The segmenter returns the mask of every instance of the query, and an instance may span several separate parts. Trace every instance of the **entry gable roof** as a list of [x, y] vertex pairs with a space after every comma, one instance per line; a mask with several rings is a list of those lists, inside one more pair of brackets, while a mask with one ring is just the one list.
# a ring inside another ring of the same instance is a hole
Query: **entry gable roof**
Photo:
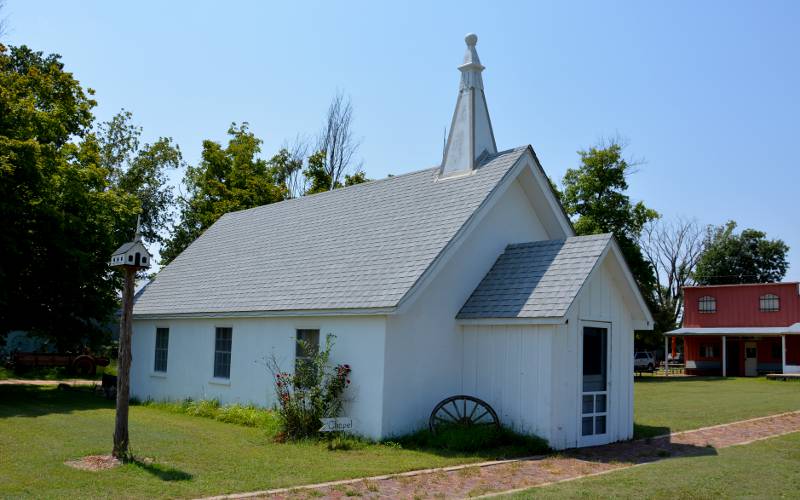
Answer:
[[551, 318], [564, 316], [599, 260], [611, 243], [613, 237], [609, 234], [577, 236], [559, 240], [551, 240], [509, 245], [469, 298], [457, 315], [457, 319], [540, 318]]
[[438, 167], [224, 215], [172, 262], [161, 271], [136, 302], [133, 313], [138, 317], [204, 314], [260, 313], [296, 311], [317, 311], [378, 310], [395, 307], [528, 150], [527, 146], [483, 157], [479, 167], [468, 175], [440, 179]]

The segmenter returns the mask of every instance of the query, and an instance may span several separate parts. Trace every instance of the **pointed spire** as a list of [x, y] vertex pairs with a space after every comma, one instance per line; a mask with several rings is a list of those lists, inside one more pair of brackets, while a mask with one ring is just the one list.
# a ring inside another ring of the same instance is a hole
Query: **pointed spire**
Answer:
[[134, 241], [141, 241], [142, 237], [141, 233], [140, 216], [141, 215], [137, 215], [137, 219], [136, 230]]
[[476, 161], [483, 152], [494, 154], [497, 150], [485, 97], [481, 72], [485, 69], [481, 63], [476, 50], [477, 38], [476, 34], [469, 34], [464, 38], [467, 46], [463, 64], [457, 68], [461, 73], [460, 89], [446, 146], [441, 171], [442, 176], [467, 173], [476, 167]]

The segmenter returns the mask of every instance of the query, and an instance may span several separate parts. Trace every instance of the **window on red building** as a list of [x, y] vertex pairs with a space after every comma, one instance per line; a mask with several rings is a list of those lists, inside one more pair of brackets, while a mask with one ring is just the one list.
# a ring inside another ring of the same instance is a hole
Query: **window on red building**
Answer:
[[716, 298], [709, 296], [704, 296], [699, 299], [698, 304], [698, 308], [699, 312], [704, 313], [716, 313]]
[[780, 300], [778, 296], [773, 294], [768, 294], [760, 296], [760, 312], [776, 312], [780, 310]]
[[771, 345], [771, 355], [772, 359], [781, 359], [782, 357], [782, 345], [780, 341], [776, 341], [778, 342], [773, 342]]
[[700, 356], [704, 358], [713, 358], [716, 354], [716, 350], [714, 345], [710, 344], [701, 344], [700, 349]]

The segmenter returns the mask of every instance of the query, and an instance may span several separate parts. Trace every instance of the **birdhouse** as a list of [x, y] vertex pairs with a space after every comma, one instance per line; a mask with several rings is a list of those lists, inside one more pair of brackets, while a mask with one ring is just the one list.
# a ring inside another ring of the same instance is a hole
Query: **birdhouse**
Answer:
[[134, 241], [128, 242], [119, 247], [112, 255], [110, 263], [111, 266], [129, 266], [139, 268], [149, 268], [151, 264], [152, 256], [148, 251], [142, 242], [139, 225], [139, 221], [137, 219], [137, 227], [136, 234]]

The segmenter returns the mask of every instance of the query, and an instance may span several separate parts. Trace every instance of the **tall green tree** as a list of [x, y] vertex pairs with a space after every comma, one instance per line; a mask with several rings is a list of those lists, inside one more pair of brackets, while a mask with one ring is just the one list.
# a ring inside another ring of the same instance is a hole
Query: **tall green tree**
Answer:
[[0, 316], [0, 337], [14, 329], [26, 330], [52, 339], [59, 348], [65, 349], [102, 339], [104, 324], [116, 308], [119, 278], [109, 270], [108, 259], [114, 248], [131, 235], [121, 230], [121, 221], [131, 219], [140, 209], [138, 198], [111, 186], [108, 169], [103, 168], [99, 143], [90, 132], [93, 121], [92, 109], [95, 105], [92, 89], [84, 90], [72, 74], [66, 71], [58, 55], [45, 55], [25, 47], [0, 46], [0, 213]]
[[[133, 124], [132, 113], [122, 110], [109, 121], [100, 124], [95, 135], [98, 142], [101, 165], [108, 171], [109, 189], [116, 189], [134, 196], [140, 202], [141, 232], [147, 242], [161, 243], [170, 227], [174, 202], [173, 188], [169, 183], [168, 172], [183, 167], [181, 149], [168, 137], [161, 137], [151, 144], [141, 144], [142, 128]], [[135, 216], [121, 223], [122, 229], [134, 227], [136, 220]]]
[[[637, 244], [645, 224], [659, 217], [656, 211], [647, 207], [641, 201], [634, 203], [626, 193], [628, 186], [627, 177], [632, 173], [633, 165], [623, 157], [623, 147], [619, 141], [613, 140], [606, 144], [601, 144], [579, 152], [580, 167], [568, 169], [562, 181], [563, 190], [560, 194], [566, 212], [572, 218], [576, 233], [582, 235], [605, 233], [613, 233], [637, 283], [652, 310], [655, 309], [653, 298], [657, 284], [652, 267]], [[651, 343], [648, 334], [640, 334], [641, 340]]]
[[760, 283], [779, 282], [785, 275], [789, 266], [786, 257], [789, 247], [780, 239], [769, 240], [764, 232], [753, 229], [745, 229], [738, 234], [734, 233], [737, 225], [733, 220], [723, 225], [711, 228], [706, 232], [705, 249], [698, 262], [695, 271], [695, 280], [698, 284], [705, 285], [740, 283]]
[[161, 253], [162, 264], [166, 265], [176, 257], [203, 232], [227, 212], [255, 207], [283, 200], [287, 197], [285, 186], [276, 184], [276, 172], [265, 160], [258, 158], [262, 142], [249, 130], [247, 122], [240, 125], [233, 123], [228, 130], [229, 140], [226, 146], [210, 140], [204, 141], [201, 160], [198, 165], [188, 167], [183, 181], [187, 191], [187, 196], [179, 198], [179, 221], [173, 228], [170, 239], [166, 241]]

